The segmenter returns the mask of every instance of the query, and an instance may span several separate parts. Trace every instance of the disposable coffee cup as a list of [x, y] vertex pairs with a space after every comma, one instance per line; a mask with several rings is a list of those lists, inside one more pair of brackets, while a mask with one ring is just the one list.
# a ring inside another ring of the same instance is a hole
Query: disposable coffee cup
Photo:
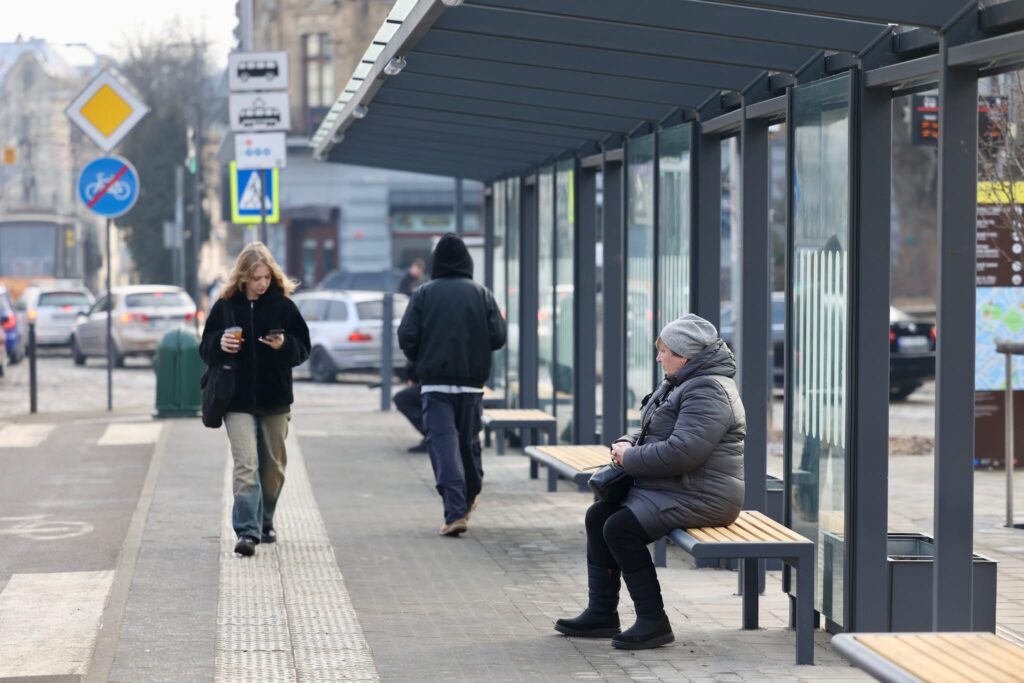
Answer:
[[238, 326], [234, 326], [226, 329], [225, 332], [230, 335], [240, 342], [244, 341], [243, 336], [243, 331], [242, 327]]

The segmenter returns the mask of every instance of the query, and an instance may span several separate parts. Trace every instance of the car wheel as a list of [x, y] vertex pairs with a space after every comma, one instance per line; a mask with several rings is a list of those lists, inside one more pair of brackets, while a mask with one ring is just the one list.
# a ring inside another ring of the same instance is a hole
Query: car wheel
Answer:
[[84, 366], [87, 360], [86, 356], [82, 352], [76, 338], [72, 336], [71, 345], [71, 352], [74, 364], [77, 366]]
[[894, 386], [890, 388], [890, 401], [904, 401], [921, 385], [911, 385], [905, 386]]
[[332, 360], [326, 350], [321, 347], [317, 347], [313, 349], [310, 358], [310, 376], [314, 382], [323, 383], [329, 383], [335, 381], [337, 371]]

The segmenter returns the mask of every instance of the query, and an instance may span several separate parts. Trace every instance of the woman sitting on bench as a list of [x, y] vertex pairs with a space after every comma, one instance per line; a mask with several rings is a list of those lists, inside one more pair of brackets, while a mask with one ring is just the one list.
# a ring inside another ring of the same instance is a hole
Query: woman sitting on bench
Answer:
[[[664, 327], [657, 341], [657, 360], [666, 374], [664, 382], [642, 402], [641, 430], [618, 439], [611, 445], [612, 459], [634, 478], [634, 485], [621, 503], [594, 502], [586, 514], [589, 601], [586, 610], [575, 618], [558, 620], [554, 628], [565, 635], [583, 637], [612, 637], [612, 646], [624, 649], [648, 649], [673, 642], [674, 636], [664, 606], [656, 573], [647, 545], [666, 535], [671, 529], [730, 525], [738, 517], [744, 499], [743, 458], [746, 423], [744, 409], [734, 380], [737, 361], [712, 324], [697, 315], [688, 314]], [[637, 622], [621, 634], [617, 607], [622, 577], [635, 604]]]

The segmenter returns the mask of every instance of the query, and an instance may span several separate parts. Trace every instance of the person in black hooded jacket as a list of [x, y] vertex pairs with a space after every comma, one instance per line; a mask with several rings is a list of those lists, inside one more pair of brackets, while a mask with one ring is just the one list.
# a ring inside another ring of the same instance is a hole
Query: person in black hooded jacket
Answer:
[[473, 280], [473, 261], [463, 241], [456, 234], [448, 233], [442, 237], [433, 253], [431, 281], [415, 290], [398, 329], [399, 344], [409, 361], [415, 366], [421, 385], [421, 398], [428, 450], [435, 476], [437, 489], [443, 500], [445, 521], [440, 530], [442, 536], [457, 536], [466, 531], [468, 520], [482, 486], [483, 473], [479, 435], [482, 427], [482, 403], [483, 385], [490, 377], [492, 352], [504, 346], [506, 339], [506, 324], [490, 291]]
[[[235, 392], [224, 420], [234, 462], [232, 524], [238, 539], [234, 552], [244, 556], [254, 555], [256, 544], [274, 542], [276, 537], [273, 521], [275, 507], [283, 485], [287, 457], [285, 445], [292, 401], [292, 368], [308, 359], [311, 345], [308, 328], [298, 309], [288, 296], [295, 289], [295, 283], [286, 277], [265, 245], [253, 241], [240, 252], [230, 276], [206, 323], [200, 347], [201, 357], [208, 366], [229, 358], [235, 360]], [[227, 330], [233, 327], [241, 328], [241, 339]]]

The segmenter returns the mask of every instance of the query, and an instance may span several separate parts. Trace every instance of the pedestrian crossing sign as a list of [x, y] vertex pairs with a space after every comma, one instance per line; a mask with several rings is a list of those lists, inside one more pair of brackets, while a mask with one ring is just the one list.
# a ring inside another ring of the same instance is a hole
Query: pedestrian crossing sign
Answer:
[[[279, 179], [279, 169], [238, 169], [236, 162], [232, 161], [230, 167], [231, 217], [232, 223], [245, 224], [260, 224], [261, 219], [260, 199], [264, 196], [266, 223], [278, 223], [280, 218]], [[266, 178], [266, 194], [261, 191], [262, 180]]]

